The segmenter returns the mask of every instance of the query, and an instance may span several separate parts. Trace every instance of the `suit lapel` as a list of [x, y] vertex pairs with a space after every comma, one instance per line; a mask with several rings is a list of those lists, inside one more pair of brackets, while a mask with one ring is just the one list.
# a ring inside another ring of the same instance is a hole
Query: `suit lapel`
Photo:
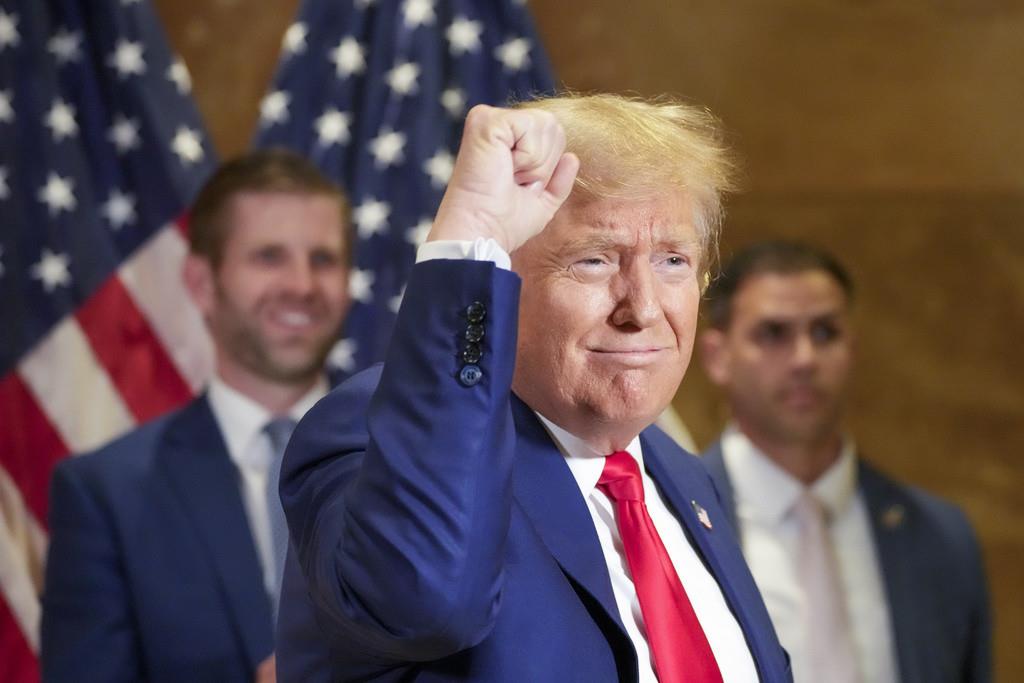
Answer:
[[514, 494], [532, 525], [564, 572], [596, 601], [622, 634], [626, 637], [619, 615], [605, 561], [589, 510], [582, 496], [566, 494], [579, 491], [578, 485], [559, 450], [532, 411], [520, 401], [513, 398], [513, 408], [517, 432], [517, 457], [514, 470]]
[[719, 496], [721, 505], [734, 532], [739, 538], [739, 527], [736, 515], [734, 496], [731, 482], [726, 469], [720, 441], [716, 441], [702, 454], [701, 461], [710, 474], [715, 485]]
[[911, 546], [909, 510], [900, 491], [892, 486], [861, 460], [859, 464], [859, 483], [867, 508], [883, 577], [899, 662], [901, 679], [907, 683], [925, 680], [923, 668], [914, 655], [912, 644], [928, 641], [928, 634], [921, 632], [927, 626], [916, 616], [919, 612], [914, 606], [930, 599], [928, 595], [918, 595], [918, 588], [922, 583], [916, 579], [918, 570], [912, 565], [913, 554], [907, 550]]
[[[698, 463], [690, 461], [675, 449], [658, 448], [648, 431], [641, 435], [645, 466], [657, 484], [662, 495], [680, 522], [689, 540], [719, 585], [730, 609], [738, 621], [754, 659], [762, 681], [776, 680], [772, 672], [785, 667], [780, 658], [781, 649], [766, 634], [773, 633], [771, 622], [752, 577], [742, 556], [734, 532], [728, 524], [718, 524], [728, 519], [718, 500], [707, 474]], [[705, 511], [710, 528], [699, 518], [695, 504]]]
[[273, 651], [272, 617], [259, 562], [241, 497], [238, 472], [231, 460], [206, 398], [202, 397], [185, 408], [168, 427], [159, 457], [161, 469], [182, 502], [196, 535], [200, 538], [218, 577], [228, 612], [232, 618], [250, 662], [254, 667]]

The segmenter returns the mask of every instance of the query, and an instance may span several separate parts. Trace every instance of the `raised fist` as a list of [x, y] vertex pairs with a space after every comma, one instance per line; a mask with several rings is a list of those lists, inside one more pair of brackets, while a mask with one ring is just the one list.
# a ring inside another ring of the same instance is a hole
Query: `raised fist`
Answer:
[[477, 238], [494, 238], [509, 254], [542, 230], [570, 194], [580, 162], [574, 155], [565, 152], [565, 133], [557, 119], [550, 113], [532, 109], [512, 110], [479, 105], [470, 110], [452, 176], [435, 218], [428, 240], [473, 240]]

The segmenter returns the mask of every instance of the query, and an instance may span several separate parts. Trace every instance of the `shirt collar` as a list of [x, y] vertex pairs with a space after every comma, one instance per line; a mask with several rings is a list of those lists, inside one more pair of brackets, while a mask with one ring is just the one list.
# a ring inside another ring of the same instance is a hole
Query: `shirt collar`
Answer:
[[[736, 496], [739, 515], [759, 518], [771, 523], [778, 523], [789, 511], [806, 488], [803, 484], [767, 456], [742, 433], [735, 424], [730, 424], [723, 433], [721, 440], [722, 452]], [[813, 493], [833, 517], [842, 513], [850, 503], [856, 492], [856, 466], [855, 447], [851, 439], [844, 437], [839, 458], [809, 487]]]
[[[535, 413], [558, 447], [565, 459], [584, 497], [588, 496], [596, 487], [604, 468], [605, 460], [608, 453], [599, 453], [581, 439], [552, 422], [539, 413]], [[641, 472], [645, 471], [639, 435], [637, 435], [625, 449], [637, 462]]]
[[[207, 395], [210, 406], [224, 439], [229, 456], [236, 466], [262, 468], [263, 464], [258, 452], [252, 447], [268, 421], [274, 417], [265, 407], [223, 382], [218, 376], [214, 375], [210, 382]], [[309, 391], [300, 398], [287, 413], [297, 421], [321, 398], [327, 393], [328, 387], [326, 377], [320, 377]]]

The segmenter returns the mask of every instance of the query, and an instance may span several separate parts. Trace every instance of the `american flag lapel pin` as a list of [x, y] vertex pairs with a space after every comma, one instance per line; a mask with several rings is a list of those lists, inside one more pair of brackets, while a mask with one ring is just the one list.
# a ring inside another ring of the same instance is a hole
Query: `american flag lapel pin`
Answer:
[[691, 504], [699, 522], [710, 531], [713, 527], [710, 518], [706, 510], [699, 504], [695, 500], [691, 500]]

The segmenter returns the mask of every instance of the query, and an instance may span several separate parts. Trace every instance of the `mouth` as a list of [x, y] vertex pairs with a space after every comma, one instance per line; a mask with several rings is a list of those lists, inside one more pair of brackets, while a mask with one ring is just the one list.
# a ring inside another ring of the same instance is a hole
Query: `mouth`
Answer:
[[632, 367], [642, 367], [658, 361], [665, 349], [661, 347], [640, 347], [634, 348], [627, 347], [623, 348], [593, 348], [588, 350], [598, 361], [616, 363]]
[[271, 313], [270, 318], [271, 322], [277, 326], [288, 330], [297, 332], [307, 330], [315, 325], [316, 319], [309, 311], [293, 309], [280, 309]]

